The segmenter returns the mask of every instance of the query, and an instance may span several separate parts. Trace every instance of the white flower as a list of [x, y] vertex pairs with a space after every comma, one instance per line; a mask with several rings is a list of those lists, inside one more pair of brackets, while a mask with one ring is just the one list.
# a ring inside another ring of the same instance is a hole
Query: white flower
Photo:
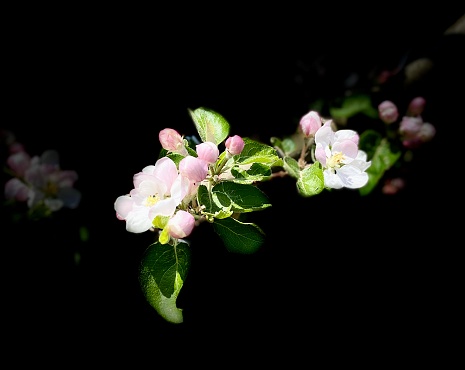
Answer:
[[148, 230], [153, 226], [152, 221], [158, 216], [171, 217], [175, 212], [177, 207], [181, 202], [187, 193], [189, 184], [188, 179], [179, 174], [175, 163], [168, 157], [163, 157], [157, 161], [155, 165], [146, 166], [140, 173], [134, 175], [134, 186], [129, 195], [120, 196], [116, 200], [114, 206], [117, 218], [126, 221], [126, 229], [131, 232], [140, 233]]
[[355, 189], [363, 187], [367, 183], [369, 178], [366, 169], [371, 165], [371, 161], [367, 161], [367, 154], [363, 151], [358, 149], [359, 136], [354, 130], [341, 130], [334, 132], [331, 126], [332, 121], [328, 120], [315, 134], [315, 141], [316, 145], [315, 154], [315, 158], [322, 164], [324, 177], [325, 187], [337, 189], [344, 187]]

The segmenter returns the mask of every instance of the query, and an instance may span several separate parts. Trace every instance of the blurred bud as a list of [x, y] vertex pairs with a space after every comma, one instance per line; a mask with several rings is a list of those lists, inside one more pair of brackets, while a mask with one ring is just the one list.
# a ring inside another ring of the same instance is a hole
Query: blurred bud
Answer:
[[410, 103], [408, 107], [407, 114], [409, 116], [420, 116], [422, 113], [424, 109], [426, 101], [423, 97], [415, 97]]
[[205, 142], [200, 144], [196, 145], [196, 151], [198, 155], [198, 158], [202, 159], [208, 163], [215, 163], [218, 158], [219, 154], [219, 150], [217, 146], [212, 142]]
[[398, 112], [397, 106], [392, 102], [388, 100], [384, 101], [378, 105], [378, 110], [379, 116], [382, 121], [387, 124], [391, 124], [397, 120], [399, 115]]
[[161, 130], [159, 134], [159, 140], [163, 148], [169, 151], [173, 152], [178, 153], [185, 156], [188, 155], [187, 149], [185, 148], [182, 136], [175, 130], [170, 128], [166, 128]]

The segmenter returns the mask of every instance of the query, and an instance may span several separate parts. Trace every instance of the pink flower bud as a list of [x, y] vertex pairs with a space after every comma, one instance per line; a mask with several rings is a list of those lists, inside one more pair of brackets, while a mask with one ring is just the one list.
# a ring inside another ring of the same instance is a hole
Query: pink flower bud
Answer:
[[416, 136], [420, 131], [423, 124], [423, 122], [421, 118], [404, 116], [401, 121], [399, 127], [399, 132], [403, 135], [410, 137], [412, 136]]
[[164, 128], [166, 129], [161, 130], [159, 134], [159, 140], [163, 148], [169, 151], [173, 152], [178, 153], [185, 156], [188, 155], [187, 149], [185, 148], [182, 137], [176, 130], [168, 128]]
[[435, 135], [436, 134], [436, 130], [434, 126], [432, 124], [428, 123], [423, 123], [423, 124], [418, 134], [422, 142], [427, 142], [431, 140]]
[[236, 155], [241, 153], [243, 149], [245, 144], [243, 140], [240, 136], [236, 135], [228, 137], [228, 138], [225, 142], [226, 149], [228, 150], [230, 154], [235, 155]]
[[397, 120], [399, 115], [397, 107], [393, 102], [386, 100], [379, 104], [378, 109], [379, 117], [384, 123], [389, 124], [393, 123]]
[[407, 115], [410, 116], [417, 116], [421, 115], [424, 109], [426, 102], [424, 98], [422, 97], [415, 97], [410, 103], [408, 107]]
[[32, 160], [28, 153], [23, 151], [21, 151], [10, 155], [7, 159], [7, 165], [14, 171], [17, 176], [24, 176], [27, 169], [31, 167], [31, 164]]
[[177, 238], [182, 238], [186, 237], [190, 235], [195, 225], [195, 219], [193, 215], [188, 212], [182, 210], [178, 210], [174, 216], [169, 220], [167, 225], [169, 229], [169, 233], [172, 237]]
[[219, 150], [217, 146], [212, 142], [203, 142], [203, 143], [196, 145], [196, 151], [198, 155], [198, 158], [202, 159], [208, 163], [214, 163], [217, 161], [219, 154]]
[[314, 135], [318, 129], [322, 126], [322, 122], [320, 117], [318, 113], [315, 111], [311, 111], [302, 117], [299, 123], [301, 129], [303, 133], [306, 137], [310, 137]]
[[187, 156], [181, 160], [179, 164], [179, 171], [182, 175], [186, 177], [192, 182], [201, 182], [207, 177], [208, 173], [208, 163], [202, 159], [195, 157], [191, 156]]

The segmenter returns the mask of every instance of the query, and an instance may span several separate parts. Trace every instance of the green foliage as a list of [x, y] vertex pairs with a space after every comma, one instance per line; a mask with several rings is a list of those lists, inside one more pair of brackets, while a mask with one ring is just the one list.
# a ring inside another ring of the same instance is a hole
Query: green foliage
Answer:
[[180, 323], [183, 321], [182, 310], [176, 307], [176, 300], [185, 280], [190, 264], [190, 252], [188, 243], [178, 240], [173, 244], [162, 244], [155, 242], [147, 248], [141, 262], [139, 280], [143, 292], [150, 305], [166, 320], [173, 323]]
[[382, 137], [380, 133], [372, 130], [367, 130], [360, 135], [360, 147], [366, 151], [368, 158], [372, 162], [370, 167], [366, 171], [369, 177], [368, 183], [363, 187], [359, 189], [359, 193], [364, 196], [370, 194], [382, 178], [386, 171], [390, 169], [397, 161], [401, 156], [401, 151], [390, 143], [387, 139]]
[[228, 123], [223, 116], [218, 113], [208, 109], [204, 108], [199, 108], [193, 111], [189, 109], [189, 112], [202, 141], [203, 142], [210, 141], [217, 145], [223, 142], [227, 137], [229, 133], [230, 128]]

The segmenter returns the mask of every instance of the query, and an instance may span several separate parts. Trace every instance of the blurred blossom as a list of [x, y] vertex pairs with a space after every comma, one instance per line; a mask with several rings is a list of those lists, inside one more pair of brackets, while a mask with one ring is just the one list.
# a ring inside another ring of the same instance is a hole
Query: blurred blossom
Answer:
[[391, 124], [397, 120], [399, 115], [397, 107], [394, 103], [388, 100], [386, 100], [379, 104], [378, 109], [379, 116], [382, 121], [387, 124]]
[[12, 141], [9, 146], [10, 154], [6, 160], [7, 170], [13, 177], [5, 183], [4, 192], [6, 201], [26, 202], [31, 214], [38, 218], [43, 217], [59, 210], [64, 207], [74, 209], [79, 205], [81, 198], [81, 193], [73, 187], [78, 178], [76, 171], [69, 171], [61, 170], [59, 163], [59, 155], [57, 151], [53, 150], [45, 150], [41, 156], [31, 156], [24, 150], [24, 146], [20, 142]]

